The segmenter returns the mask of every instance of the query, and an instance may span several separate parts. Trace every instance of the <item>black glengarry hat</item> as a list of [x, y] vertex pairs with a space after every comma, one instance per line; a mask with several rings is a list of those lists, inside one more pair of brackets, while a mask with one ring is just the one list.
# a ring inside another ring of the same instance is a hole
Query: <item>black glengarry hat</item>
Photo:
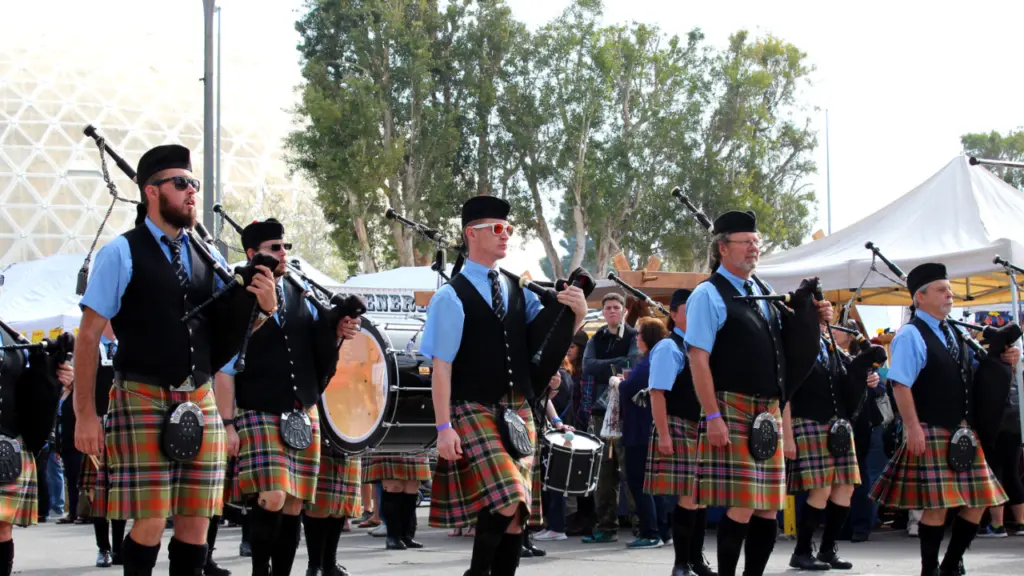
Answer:
[[147, 181], [154, 175], [164, 170], [173, 169], [179, 169], [192, 170], [189, 148], [176, 144], [168, 144], [155, 147], [149, 150], [140, 158], [137, 169], [136, 180], [141, 193], [143, 191]]
[[912, 297], [921, 287], [931, 282], [938, 280], [948, 280], [947, 270], [943, 264], [937, 263], [925, 263], [914, 268], [907, 277], [907, 287]]
[[510, 205], [505, 201], [497, 197], [486, 195], [480, 195], [469, 199], [463, 204], [461, 213], [462, 227], [464, 228], [471, 222], [483, 219], [495, 219], [506, 220], [510, 211]]
[[752, 211], [729, 211], [716, 218], [713, 224], [712, 234], [726, 234], [748, 232], [757, 232], [756, 221], [756, 214]]
[[273, 218], [269, 218], [261, 222], [257, 220], [246, 226], [243, 230], [241, 236], [243, 248], [257, 250], [260, 244], [268, 240], [276, 240], [283, 239], [284, 235], [284, 227], [279, 221]]
[[674, 291], [670, 300], [670, 310], [674, 310], [678, 308], [678, 306], [686, 304], [689, 297], [692, 293], [692, 290], [681, 288]]

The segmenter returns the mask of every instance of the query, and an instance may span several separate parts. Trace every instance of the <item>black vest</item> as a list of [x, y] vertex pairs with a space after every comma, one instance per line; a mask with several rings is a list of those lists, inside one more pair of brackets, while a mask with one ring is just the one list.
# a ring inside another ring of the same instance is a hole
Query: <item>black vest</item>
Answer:
[[716, 391], [725, 391], [769, 398], [780, 398], [784, 384], [785, 362], [778, 312], [772, 305], [768, 306], [770, 316], [767, 322], [762, 314], [747, 302], [734, 300], [733, 297], [741, 295], [729, 281], [719, 273], [714, 273], [709, 280], [719, 292], [726, 308], [726, 320], [717, 334], [710, 356], [710, 366]]
[[915, 316], [910, 322], [919, 331], [926, 345], [926, 362], [911, 388], [919, 421], [954, 431], [966, 417], [970, 424], [970, 388], [972, 384], [971, 368], [968, 362], [968, 350], [961, 338], [953, 331], [959, 350], [960, 363], [954, 361], [945, 344], [923, 320]]
[[468, 279], [459, 273], [449, 282], [462, 303], [465, 316], [459, 350], [452, 364], [451, 402], [475, 402], [485, 404], [496, 404], [509, 392], [510, 387], [532, 401], [534, 395], [529, 375], [530, 360], [527, 341], [525, 298], [517, 283], [510, 278], [504, 278], [509, 288], [507, 311], [503, 322], [497, 318], [489, 300], [485, 300]]
[[[620, 339], [605, 326], [596, 331], [591, 339], [596, 360], [606, 360], [616, 358], [628, 358], [629, 351], [637, 334], [636, 330], [627, 324], [623, 323], [623, 334]], [[603, 415], [606, 411], [606, 406], [603, 400], [605, 396], [609, 379], [612, 374], [611, 366], [605, 366], [597, 372], [592, 374], [594, 378], [594, 397], [597, 401], [592, 407], [592, 413]]]
[[144, 223], [123, 234], [128, 242], [132, 260], [132, 275], [123, 295], [119, 312], [110, 321], [119, 341], [113, 368], [118, 372], [136, 375], [150, 383], [164, 387], [179, 386], [190, 375], [194, 376], [197, 386], [207, 382], [219, 367], [210, 367], [211, 322], [206, 321], [206, 313], [200, 313], [185, 324], [180, 321], [187, 311], [209, 299], [214, 290], [214, 272], [197, 253], [189, 240], [192, 275], [187, 289], [182, 289], [167, 256], [163, 252], [160, 244]]
[[[0, 363], [0, 433], [12, 438], [17, 437], [20, 433], [18, 422], [17, 390], [18, 382], [25, 369], [24, 350], [9, 350], [0, 352], [2, 359]], [[0, 328], [0, 333], [2, 345], [13, 345], [19, 343], [7, 330]]]
[[795, 393], [791, 401], [792, 405], [791, 411], [793, 417], [805, 418], [824, 424], [829, 423], [833, 417], [849, 418], [843, 400], [840, 387], [842, 383], [834, 353], [828, 353], [827, 358], [827, 364], [823, 365], [820, 361], [816, 361], [809, 376]]
[[700, 420], [700, 405], [696, 395], [691, 372], [691, 367], [684, 339], [673, 330], [669, 335], [671, 339], [684, 356], [685, 360], [685, 366], [677, 375], [671, 390], [665, 394], [667, 414], [695, 422]]
[[251, 337], [246, 356], [246, 369], [235, 376], [237, 405], [241, 408], [278, 414], [291, 411], [298, 403], [305, 410], [314, 405], [319, 397], [320, 386], [317, 380], [313, 350], [314, 319], [301, 292], [289, 282], [284, 282], [285, 300], [285, 325], [283, 329], [275, 319], [267, 320]]
[[[99, 361], [97, 364], [97, 373], [95, 383], [95, 402], [97, 415], [101, 418], [108, 412], [109, 394], [110, 390], [113, 385], [114, 375], [114, 370], [113, 366], [104, 366]], [[107, 347], [109, 344], [100, 342], [100, 347]]]

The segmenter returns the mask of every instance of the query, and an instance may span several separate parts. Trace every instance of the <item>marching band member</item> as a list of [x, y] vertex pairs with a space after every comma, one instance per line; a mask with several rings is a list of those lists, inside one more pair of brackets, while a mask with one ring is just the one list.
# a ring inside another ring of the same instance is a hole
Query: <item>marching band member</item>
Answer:
[[217, 389], [220, 411], [225, 417], [228, 444], [232, 451], [238, 445], [236, 497], [258, 496], [250, 513], [253, 574], [259, 576], [269, 575], [272, 561], [274, 576], [286, 576], [290, 574], [300, 535], [300, 516], [304, 503], [315, 498], [321, 446], [318, 412], [315, 405], [323, 389], [321, 383], [326, 381], [336, 368], [339, 347], [343, 339], [355, 337], [360, 320], [345, 318], [332, 327], [330, 318], [319, 318], [315, 306], [305, 300], [302, 289], [285, 280], [289, 244], [284, 241], [284, 226], [274, 218], [251, 223], [242, 230], [241, 239], [248, 259], [252, 260], [258, 251], [278, 258], [278, 267], [273, 271], [276, 308], [271, 320], [252, 336], [244, 370], [236, 371], [234, 358], [223, 367], [217, 377]]
[[[462, 229], [468, 252], [464, 268], [432, 297], [420, 351], [433, 360], [433, 402], [438, 432], [439, 459], [433, 483], [430, 525], [449, 527], [469, 525], [478, 516], [471, 564], [466, 576], [499, 576], [516, 574], [523, 545], [523, 531], [529, 517], [540, 512], [532, 502], [540, 498], [539, 475], [534, 474], [534, 455], [523, 444], [536, 445], [537, 434], [529, 401], [535, 396], [531, 382], [527, 326], [543, 309], [537, 295], [523, 289], [497, 269], [497, 261], [506, 255], [508, 240], [514, 228], [508, 223], [509, 203], [491, 196], [476, 196], [462, 204]], [[574, 334], [582, 325], [587, 309], [583, 292], [575, 286], [559, 292], [557, 299], [575, 314]], [[510, 445], [504, 444], [501, 430], [506, 427]]]
[[[218, 413], [210, 382], [218, 367], [213, 358], [226, 354], [236, 334], [244, 334], [253, 296], [264, 315], [254, 323], [256, 329], [275, 308], [274, 288], [269, 269], [260, 267], [245, 290], [238, 290], [187, 322], [181, 320], [188, 310], [209, 299], [223, 284], [212, 263], [205, 260], [208, 250], [221, 268], [228, 265], [214, 249], [193, 245], [185, 230], [195, 225], [195, 198], [201, 183], [192, 175], [189, 149], [178, 145], [162, 145], [148, 151], [138, 162], [137, 180], [143, 200], [138, 209], [135, 228], [110, 241], [97, 253], [89, 285], [80, 303], [83, 312], [75, 354], [76, 447], [86, 455], [101, 456], [105, 446], [109, 474], [108, 519], [136, 521], [122, 548], [125, 575], [150, 576], [156, 562], [167, 517], [174, 516], [174, 535], [168, 548], [171, 575], [200, 575], [208, 557], [206, 544], [209, 518], [221, 512], [226, 455], [225, 430]], [[115, 382], [110, 398], [105, 433], [94, 402], [99, 337], [109, 320], [120, 342], [114, 358]], [[239, 319], [235, 322], [213, 322], [213, 318]]]
[[382, 482], [383, 488], [380, 503], [381, 510], [380, 515], [387, 531], [386, 550], [402, 550], [423, 548], [423, 544], [414, 540], [417, 524], [415, 512], [419, 491], [420, 482], [430, 480], [430, 470], [429, 459], [425, 456], [381, 455], [369, 457], [362, 482], [367, 483]]
[[[977, 533], [979, 520], [986, 508], [1003, 505], [1008, 498], [990, 469], [973, 429], [974, 355], [957, 331], [945, 321], [953, 305], [953, 293], [944, 264], [926, 263], [914, 268], [907, 277], [907, 286], [916, 308], [914, 318], [900, 329], [891, 344], [891, 363], [888, 375], [905, 428], [905, 441], [898, 449], [873, 487], [871, 497], [882, 505], [899, 509], [924, 510], [919, 529], [922, 576], [960, 575], [963, 555]], [[953, 524], [951, 539], [941, 564], [938, 559], [947, 512], [951, 508], [961, 508]], [[999, 358], [1012, 366], [1019, 360], [1020, 350], [1012, 346]], [[972, 449], [961, 453], [962, 443], [954, 440], [959, 435]]]
[[308, 557], [307, 576], [349, 576], [348, 570], [337, 563], [337, 549], [346, 518], [358, 518], [362, 511], [360, 495], [361, 481], [361, 459], [347, 456], [334, 448], [325, 435], [321, 435], [320, 465], [317, 480], [315, 499], [304, 503], [303, 521]]

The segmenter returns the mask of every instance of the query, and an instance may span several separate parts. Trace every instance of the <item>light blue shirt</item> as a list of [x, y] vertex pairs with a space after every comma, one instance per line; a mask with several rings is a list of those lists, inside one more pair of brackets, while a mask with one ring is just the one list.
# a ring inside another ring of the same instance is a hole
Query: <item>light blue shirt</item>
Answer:
[[[921, 370], [925, 367], [927, 359], [927, 350], [925, 342], [918, 328], [910, 322], [900, 328], [890, 345], [891, 353], [891, 360], [887, 379], [910, 388], [916, 380]], [[915, 316], [924, 321], [944, 346], [946, 341], [945, 336], [940, 326], [940, 320], [921, 310], [917, 310]], [[972, 351], [969, 347], [967, 350], [972, 366], [976, 363]], [[948, 326], [952, 331], [957, 329], [952, 326]]]
[[[419, 352], [428, 358], [441, 360], [449, 363], [453, 361], [460, 347], [465, 315], [462, 302], [449, 282], [441, 287], [433, 296], [427, 311], [427, 319], [424, 329]], [[467, 259], [460, 273], [475, 287], [487, 303], [491, 303], [491, 290], [488, 275], [489, 269], [478, 263]], [[532, 322], [543, 308], [538, 296], [531, 291], [515, 287], [524, 292], [527, 324]], [[509, 290], [508, 280], [503, 274], [499, 274], [499, 283], [504, 305], [507, 311]]]
[[[725, 302], [715, 286], [708, 280], [698, 285], [687, 300], [686, 310], [687, 326], [686, 344], [690, 347], [698, 348], [711, 353], [718, 332], [724, 325], [727, 315]], [[720, 266], [716, 273], [721, 275], [729, 281], [741, 295], [745, 295], [744, 280], [728, 271], [724, 266]], [[769, 303], [763, 300], [758, 302], [765, 317], [769, 319]], [[751, 280], [753, 295], [764, 295], [757, 283]]]
[[[671, 391], [676, 378], [686, 365], [686, 356], [671, 337], [666, 337], [657, 343], [650, 352], [650, 365], [649, 388], [657, 390]], [[674, 332], [685, 339], [686, 333], [678, 327], [674, 327]]]
[[[225, 365], [219, 371], [231, 376], [235, 376], [238, 372], [233, 368], [238, 356], [237, 354]], [[287, 310], [288, 300], [287, 292], [285, 289], [285, 279], [282, 277], [277, 280], [277, 285], [281, 288], [282, 300]], [[304, 298], [305, 303], [312, 315], [314, 320], [318, 319], [318, 314], [316, 308], [309, 301]], [[280, 324], [280, 310], [273, 315], [273, 319]]]
[[[88, 307], [104, 318], [109, 319], [117, 315], [121, 304], [121, 299], [131, 279], [133, 270], [131, 251], [126, 237], [120, 234], [98, 251], [92, 264], [92, 270], [86, 292], [80, 302], [81, 309]], [[166, 235], [147, 217], [144, 222], [170, 263], [171, 260], [170, 248], [160, 239]], [[182, 232], [182, 246], [181, 257], [184, 268], [190, 280], [192, 276], [191, 252], [188, 250], [190, 238]], [[227, 270], [229, 265], [214, 247], [207, 245], [214, 258]], [[217, 289], [223, 288], [224, 284], [219, 277], [214, 274]]]

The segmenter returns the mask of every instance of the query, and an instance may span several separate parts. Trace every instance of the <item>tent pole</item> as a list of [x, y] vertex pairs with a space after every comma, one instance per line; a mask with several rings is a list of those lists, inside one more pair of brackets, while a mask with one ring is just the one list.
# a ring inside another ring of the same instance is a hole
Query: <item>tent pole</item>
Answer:
[[[1016, 276], [1016, 272], [1012, 269], [1008, 268], [1008, 272], [1011, 282], [1012, 307], [1011, 312], [1011, 318], [1019, 324], [1021, 323], [1020, 312], [1019, 290]], [[1024, 398], [1024, 379], [1021, 372], [1021, 363], [1019, 362], [1014, 368], [1014, 372], [1018, 395], [1019, 419], [1021, 425], [1021, 429], [1024, 430], [1024, 403], [1019, 401]]]

